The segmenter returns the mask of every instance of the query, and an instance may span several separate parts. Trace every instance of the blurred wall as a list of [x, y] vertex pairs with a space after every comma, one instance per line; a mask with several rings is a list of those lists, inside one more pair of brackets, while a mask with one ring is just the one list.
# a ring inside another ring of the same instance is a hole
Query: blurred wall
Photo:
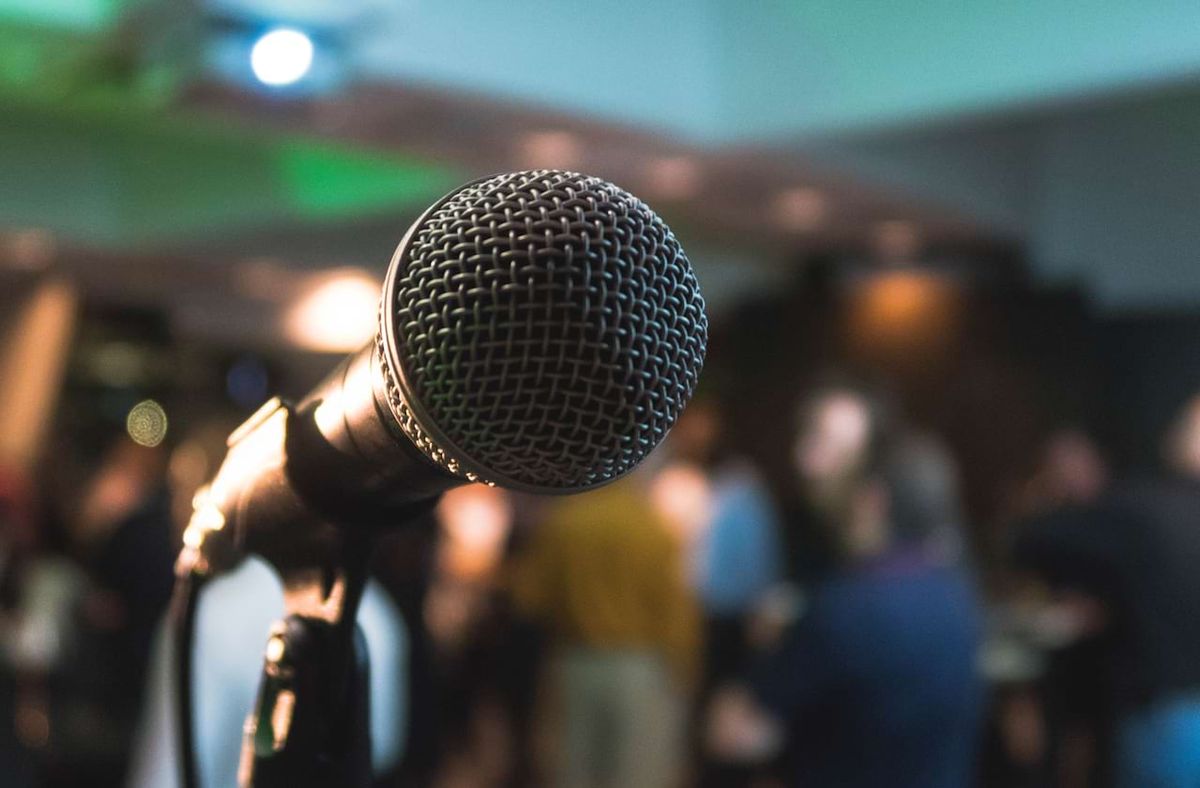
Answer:
[[1122, 310], [1175, 308], [1200, 304], [1200, 223], [1195, 218], [1195, 191], [1200, 179], [1200, 90], [1175, 89], [1142, 96], [1132, 96], [997, 119], [976, 119], [952, 124], [825, 140], [821, 145], [827, 159], [855, 172], [876, 174], [893, 186], [947, 210], [977, 217], [998, 231], [1023, 240], [1034, 271], [1053, 284], [1084, 283], [1103, 306]]
[[1052, 279], [1077, 277], [1085, 272], [1102, 303], [1119, 307], [1193, 307], [1200, 302], [1200, 220], [1197, 216], [1197, 186], [1200, 182], [1200, 92], [1157, 97], [1077, 112], [1047, 125], [1037, 157], [1035, 201], [1029, 235], [1031, 256], [1038, 269]]

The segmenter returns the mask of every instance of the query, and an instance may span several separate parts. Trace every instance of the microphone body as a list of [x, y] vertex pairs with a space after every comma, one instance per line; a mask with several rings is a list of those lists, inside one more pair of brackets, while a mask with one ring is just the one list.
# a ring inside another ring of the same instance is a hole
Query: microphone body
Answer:
[[430, 462], [392, 423], [390, 413], [380, 407], [376, 392], [383, 382], [375, 343], [342, 361], [296, 405], [276, 397], [270, 400], [229, 436], [227, 456], [211, 483], [197, 496], [195, 522], [222, 530], [238, 554], [245, 550], [269, 557], [276, 565], [293, 565], [310, 552], [313, 541], [321, 541], [330, 524], [366, 528], [401, 524], [447, 488], [466, 482]]
[[396, 522], [423, 508], [450, 486], [480, 481], [536, 493], [568, 494], [604, 484], [628, 472], [663, 439], [693, 391], [703, 362], [708, 320], [690, 262], [667, 226], [639, 199], [597, 178], [559, 171], [536, 171], [491, 177], [457, 189], [429, 208], [408, 230], [391, 260], [381, 300], [379, 332], [372, 344], [346, 359], [295, 406], [273, 399], [230, 436], [228, 456], [210, 486], [198, 498], [193, 524], [210, 531], [227, 529], [237, 547], [263, 553], [302, 549], [306, 527], [315, 533], [332, 523], [367, 527]]
[[272, 629], [256, 709], [247, 723], [240, 783], [257, 786], [358, 785], [370, 782], [362, 662], [353, 627], [377, 530], [414, 519], [451, 486], [479, 481], [536, 493], [565, 494], [597, 487], [626, 474], [661, 442], [692, 394], [703, 362], [707, 330], [704, 306], [690, 263], [667, 226], [639, 200], [605, 181], [573, 173], [543, 170], [485, 178], [452, 192], [416, 219], [391, 259], [381, 300], [379, 333], [370, 345], [346, 359], [296, 405], [273, 398], [230, 436], [228, 453], [211, 484], [198, 493], [177, 566], [177, 691], [184, 784], [193, 787], [190, 662], [198, 586], [242, 550], [258, 553], [275, 566], [284, 582], [287, 618]]

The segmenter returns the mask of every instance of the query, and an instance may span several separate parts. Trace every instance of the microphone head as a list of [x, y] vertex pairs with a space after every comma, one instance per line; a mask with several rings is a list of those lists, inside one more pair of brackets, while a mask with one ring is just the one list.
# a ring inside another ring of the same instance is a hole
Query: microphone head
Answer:
[[693, 268], [670, 229], [639, 199], [601, 179], [570, 172], [539, 170], [494, 176], [464, 186], [440, 200], [415, 222], [393, 256], [384, 288], [378, 346], [390, 408], [404, 434], [432, 461], [460, 477], [541, 493], [578, 491], [614, 480], [635, 467], [663, 439], [693, 393], [704, 360], [708, 323]]

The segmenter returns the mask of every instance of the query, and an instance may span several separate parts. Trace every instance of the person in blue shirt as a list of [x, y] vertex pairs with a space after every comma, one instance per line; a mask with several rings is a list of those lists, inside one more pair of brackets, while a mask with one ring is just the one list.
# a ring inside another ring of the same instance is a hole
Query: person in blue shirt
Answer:
[[[698, 530], [693, 563], [693, 580], [704, 616], [704, 663], [700, 690], [695, 700], [700, 710], [708, 703], [715, 688], [736, 677], [749, 654], [747, 632], [754, 611], [782, 578], [780, 524], [776, 507], [758, 470], [747, 460], [725, 452], [720, 414], [710, 402], [693, 403], [681, 420], [685, 432], [691, 430], [691, 455], [707, 469], [708, 494], [704, 521]], [[755, 769], [701, 752], [697, 766], [696, 783], [699, 788], [729, 788], [753, 783]]]
[[733, 460], [716, 467], [711, 480], [711, 517], [699, 547], [697, 587], [707, 616], [719, 619], [731, 619], [741, 623], [766, 591], [780, 579], [778, 520], [775, 507], [758, 473], [747, 461]]
[[946, 533], [957, 513], [952, 466], [929, 440], [892, 440], [882, 434], [868, 398], [848, 390], [831, 392], [806, 404], [795, 454], [801, 484], [822, 512], [837, 552], [831, 568], [806, 589], [804, 610], [778, 632], [748, 671], [745, 686], [719, 699], [713, 710], [711, 738], [717, 747], [742, 748], [764, 756], [782, 739], [790, 783], [797, 786], [960, 788], [973, 783], [975, 751], [982, 714], [983, 686], [975, 664], [981, 633], [981, 614], [972, 581], [947, 545]]

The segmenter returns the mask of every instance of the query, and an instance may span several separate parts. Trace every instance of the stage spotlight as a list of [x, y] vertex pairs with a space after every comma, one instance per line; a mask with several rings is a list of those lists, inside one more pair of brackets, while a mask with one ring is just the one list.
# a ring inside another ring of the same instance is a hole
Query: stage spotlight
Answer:
[[287, 28], [278, 28], [265, 33], [254, 44], [251, 53], [251, 65], [257, 79], [266, 85], [275, 86], [286, 86], [296, 83], [308, 73], [312, 65], [314, 53], [313, 41], [306, 34], [298, 30]]

